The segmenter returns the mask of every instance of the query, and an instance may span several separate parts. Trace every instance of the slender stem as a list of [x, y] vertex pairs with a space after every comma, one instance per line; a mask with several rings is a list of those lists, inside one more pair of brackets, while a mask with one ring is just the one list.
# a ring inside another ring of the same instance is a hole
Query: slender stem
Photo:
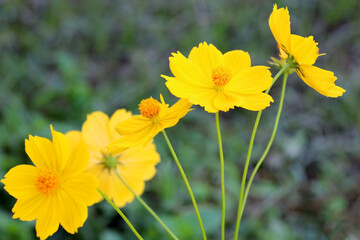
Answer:
[[143, 240], [143, 239], [124, 214], [111, 200], [108, 196], [99, 189], [97, 189], [98, 191], [110, 205], [114, 208], [127, 224], [129, 227], [133, 232], [139, 240]]
[[220, 163], [221, 183], [221, 187], [222, 205], [222, 209], [221, 228], [221, 239], [224, 240], [225, 238], [225, 192], [224, 173], [224, 162], [223, 149], [222, 144], [220, 127], [219, 120], [219, 112], [216, 112], [215, 116], [216, 122], [216, 126], [218, 141], [219, 149]]
[[[240, 225], [241, 217], [241, 211], [243, 203], [243, 199], [245, 187], [245, 183], [247, 175], [247, 173], [250, 161], [254, 142], [259, 122], [262, 114], [262, 110], [258, 112], [254, 125], [249, 145], [245, 164], [242, 177], [242, 181], [241, 185], [239, 201], [238, 206], [238, 210], [236, 224], [233, 240], [237, 240], [238, 238], [238, 234]], [[276, 74], [271, 85], [266, 91], [265, 93], [269, 92], [273, 85], [281, 75], [282, 74], [290, 67], [289, 64], [285, 64], [281, 70]]]
[[253, 171], [246, 187], [246, 190], [242, 207], [241, 212], [240, 218], [243, 213], [251, 185], [254, 178], [259, 168], [266, 157], [271, 147], [276, 134], [282, 110], [285, 94], [286, 85], [287, 81], [287, 74], [284, 74], [283, 78], [283, 82], [281, 96], [277, 114], [275, 122], [273, 131], [267, 146], [264, 152], [255, 167]]
[[186, 186], [192, 201], [197, 217], [198, 221], [200, 225], [201, 230], [203, 239], [205, 240], [207, 239], [206, 235], [202, 221], [197, 205], [196, 201], [191, 188], [184, 171], [178, 159], [176, 154], [168, 137], [164, 129], [162, 132], [166, 142], [173, 157], [182, 176], [184, 182]]
[[160, 224], [169, 234], [174, 240], [178, 240], [178, 238], [176, 236], [166, 225], [160, 218], [151, 208], [141, 197], [137, 195], [134, 191], [124, 179], [119, 173], [116, 169], [114, 171], [117, 176], [128, 189], [143, 206]]

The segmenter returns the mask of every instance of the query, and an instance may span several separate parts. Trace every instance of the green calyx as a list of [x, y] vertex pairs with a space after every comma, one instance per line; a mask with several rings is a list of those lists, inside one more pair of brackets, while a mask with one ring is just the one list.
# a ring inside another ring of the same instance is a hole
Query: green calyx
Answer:
[[106, 168], [111, 169], [116, 169], [117, 164], [119, 164], [118, 159], [119, 158], [111, 154], [103, 154], [103, 158], [105, 159], [104, 165], [105, 163]]

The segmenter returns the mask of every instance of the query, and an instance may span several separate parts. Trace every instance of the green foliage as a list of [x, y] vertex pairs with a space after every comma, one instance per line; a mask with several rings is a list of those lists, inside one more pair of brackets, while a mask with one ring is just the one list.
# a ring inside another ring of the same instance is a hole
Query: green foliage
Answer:
[[[179, 50], [186, 55], [192, 47], [203, 41], [213, 43], [223, 52], [235, 49], [249, 51], [254, 65], [267, 65], [270, 56], [276, 56], [276, 46], [267, 22], [272, 9], [272, 2], [263, 0], [254, 5], [252, 1], [113, 1], [105, 0], [71, 1], [67, 0], [31, 1], [10, 0], [0, 3], [0, 179], [13, 166], [30, 162], [24, 151], [24, 140], [29, 134], [50, 137], [49, 123], [62, 132], [80, 128], [88, 113], [97, 109], [112, 114], [116, 109], [124, 107], [135, 112], [140, 99], [151, 96], [158, 98], [161, 92], [169, 103], [176, 102], [166, 88], [159, 74], [169, 74], [168, 58], [172, 52]], [[319, 58], [317, 65], [333, 71], [338, 78], [338, 85], [348, 90], [340, 99], [325, 98], [307, 86], [296, 76], [290, 76], [279, 130], [273, 147], [255, 179], [242, 222], [240, 233], [243, 239], [317, 239], [356, 239], [360, 234], [358, 226], [360, 200], [360, 132], [360, 83], [359, 79], [360, 33], [359, 0], [336, 1], [287, 1], [290, 12], [293, 32], [303, 36], [312, 35], [319, 43], [320, 52], [328, 55]], [[220, 230], [220, 180], [218, 152], [214, 117], [197, 108], [167, 132], [189, 178], [199, 205], [209, 239], [218, 239]], [[157, 136], [156, 143], [162, 158], [156, 177], [147, 184], [144, 198], [181, 239], [197, 239], [201, 236], [191, 202], [185, 187], [161, 136]], [[256, 113], [237, 109], [220, 115], [225, 157], [225, 175], [227, 210], [226, 234], [230, 237], [235, 227], [236, 210], [240, 186], [241, 173], [254, 120]], [[91, 208], [88, 219], [77, 235], [71, 235], [61, 230], [49, 239], [85, 239], [90, 240], [135, 239], [130, 230], [108, 205], [101, 203]], [[22, 222], [11, 218], [11, 209], [15, 200], [0, 186], [0, 239], [35, 240], [34, 222]], [[168, 235], [136, 201], [122, 209], [145, 239], [167, 239]], [[275, 99], [273, 106], [264, 112], [255, 142], [252, 167], [262, 153], [270, 135], [275, 116], [280, 89], [276, 85], [270, 93]], [[279, 1], [278, 6], [283, 7], [285, 2]]]

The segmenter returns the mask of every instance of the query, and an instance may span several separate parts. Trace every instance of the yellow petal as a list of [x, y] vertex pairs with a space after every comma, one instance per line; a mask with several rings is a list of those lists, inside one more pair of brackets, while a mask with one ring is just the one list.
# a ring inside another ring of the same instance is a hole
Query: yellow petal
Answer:
[[290, 17], [289, 12], [287, 8], [283, 8], [277, 9], [277, 5], [275, 3], [273, 9], [273, 10], [269, 18], [269, 25], [275, 39], [280, 46], [288, 51], [289, 51], [290, 43], [290, 36], [291, 32], [290, 25]]
[[337, 97], [342, 96], [345, 91], [345, 90], [337, 86], [336, 86], [334, 82], [336, 81], [337, 77], [335, 77], [333, 72], [322, 69], [314, 66], [308, 65], [300, 65], [300, 70], [296, 70], [300, 78], [308, 85], [313, 88], [320, 93], [328, 97]]
[[169, 62], [171, 71], [175, 77], [176, 78], [180, 81], [187, 85], [193, 86], [196, 87], [206, 87], [210, 85], [212, 85], [212, 81], [202, 70], [198, 65], [184, 57], [180, 52], [176, 53], [173, 53], [173, 56], [169, 58]]
[[[207, 83], [206, 81], [203, 85], [207, 85], [205, 83], [208, 85], [212, 85], [212, 79], [211, 81], [212, 72], [214, 69], [220, 66], [224, 66], [225, 64], [224, 58], [222, 54], [214, 45], [210, 44], [209, 45], [205, 42], [201, 43], [200, 43], [198, 47], [194, 47], [191, 51], [189, 55], [189, 59], [193, 65], [195, 64], [202, 72], [206, 77]], [[194, 75], [192, 70], [189, 69], [189, 74]], [[175, 76], [176, 77], [177, 77], [174, 73], [173, 71], [172, 71]], [[198, 77], [194, 78], [197, 79]]]
[[112, 141], [120, 137], [119, 136], [119, 135], [115, 129], [115, 128], [119, 123], [132, 117], [132, 113], [129, 111], [124, 110], [126, 109], [120, 109], [116, 111], [115, 111], [111, 117], [110, 120], [109, 127], [110, 137], [110, 141]]
[[240, 70], [245, 69], [251, 67], [251, 61], [250, 57], [248, 53], [240, 50], [233, 50], [235, 51], [230, 51], [224, 54], [224, 58], [226, 67], [231, 71], [231, 76], [235, 76]]
[[228, 91], [235, 92], [241, 94], [257, 94], [269, 88], [272, 82], [271, 72], [269, 71], [269, 67], [261, 66], [256, 66], [248, 68], [241, 70], [224, 88], [224, 92]]
[[106, 148], [110, 153], [117, 154], [124, 151], [125, 150], [130, 147], [133, 147], [142, 146], [147, 143], [158, 134], [160, 130], [159, 129], [157, 125], [151, 124], [153, 125], [149, 125], [138, 132], [135, 132], [130, 135], [126, 135], [114, 141], [110, 144]]
[[27, 199], [18, 199], [12, 210], [14, 213], [13, 218], [18, 218], [23, 221], [30, 221], [35, 220], [38, 216], [41, 209], [42, 208], [47, 196], [44, 194], [39, 193]]
[[210, 113], [215, 113], [219, 111], [214, 105], [214, 101], [217, 95], [217, 91], [213, 89], [209, 89], [209, 90], [202, 92], [196, 95], [191, 96], [188, 100], [193, 104], [202, 106], [205, 110], [206, 111]]
[[293, 34], [291, 34], [291, 48], [290, 53], [293, 57], [294, 55], [295, 60], [298, 64], [302, 64], [313, 65], [316, 61], [319, 55], [318, 43], [315, 42], [312, 36], [308, 37], [304, 37]]
[[52, 142], [48, 139], [41, 137], [36, 136], [34, 137], [30, 135], [29, 134], [29, 139], [25, 139], [25, 150], [27, 154], [33, 163], [40, 169], [52, 168], [57, 161], [56, 156]]
[[179, 120], [185, 116], [188, 112], [192, 110], [192, 109], [189, 108], [193, 105], [186, 99], [181, 99], [171, 107], [168, 110], [165, 116], [163, 117], [162, 118], [162, 123], [164, 128], [168, 128], [173, 126], [177, 124]]
[[231, 96], [237, 99], [235, 103], [234, 104], [235, 106], [244, 108], [248, 110], [254, 111], [258, 111], [262, 110], [267, 107], [271, 105], [269, 104], [274, 101], [273, 100], [271, 96], [265, 93], [261, 93], [249, 95], [244, 95], [234, 94], [230, 92], [226, 92], [227, 97]]
[[78, 131], [72, 130], [74, 131], [70, 131], [65, 134], [65, 135], [68, 139], [70, 144], [70, 152], [74, 151], [73, 150], [78, 144], [82, 139], [82, 136], [80, 131]]
[[9, 171], [4, 177], [1, 181], [5, 185], [4, 189], [11, 195], [17, 199], [26, 199], [36, 197], [39, 193], [39, 192], [35, 185], [35, 181], [38, 174], [38, 170], [36, 167], [29, 165], [19, 165], [9, 170]]
[[81, 202], [87, 206], [89, 206], [95, 203], [98, 199], [98, 194], [97, 189], [99, 185], [99, 183], [97, 179], [94, 174], [88, 173], [83, 173], [69, 178], [68, 178], [61, 183], [61, 187], [77, 202]]
[[64, 177], [67, 176], [72, 176], [77, 175], [85, 170], [85, 169], [88, 165], [90, 156], [88, 148], [83, 140], [81, 138], [81, 140], [73, 149], [69, 157], [69, 160], [67, 161], [62, 173]]
[[144, 117], [140, 115], [136, 115], [138, 116], [134, 116], [124, 121], [121, 121], [116, 127], [116, 131], [118, 132], [120, 136], [127, 135], [135, 133], [142, 131], [142, 130], [150, 127], [153, 123], [151, 119]]
[[[76, 233], [79, 227], [82, 227], [88, 216], [88, 211], [86, 201], [83, 201], [84, 197], [80, 198], [78, 196], [78, 189], [75, 189], [75, 191], [69, 191], [69, 189], [62, 189], [58, 191], [54, 197], [56, 200], [54, 205], [58, 210], [58, 215], [59, 221], [63, 228], [68, 232], [72, 234]], [[83, 188], [81, 193], [86, 192]]]
[[40, 211], [38, 212], [39, 216], [36, 221], [36, 225], [35, 225], [37, 236], [38, 237], [42, 240], [54, 234], [58, 229], [59, 225], [58, 210], [54, 205], [54, 201], [52, 197], [48, 197], [44, 202], [41, 208], [39, 209]]
[[[50, 164], [54, 167], [52, 169], [60, 171], [64, 168], [69, 158], [70, 152], [70, 144], [68, 138], [63, 134], [54, 130], [52, 126], [50, 126], [52, 135], [53, 141], [54, 150], [56, 155], [56, 161], [55, 161]], [[41, 150], [45, 151], [47, 150], [43, 149]], [[50, 160], [51, 159], [47, 160], [50, 161]]]
[[176, 78], [172, 77], [168, 77], [164, 75], [161, 76], [167, 80], [166, 85], [170, 92], [175, 96], [179, 98], [185, 98], [187, 99], [194, 95], [199, 94], [203, 92], [205, 92], [212, 88], [212, 86], [206, 87], [200, 87], [186, 84], [186, 83], [181, 81]]
[[85, 141], [89, 147], [89, 148], [98, 150], [105, 149], [106, 146], [110, 143], [109, 124], [109, 117], [105, 114], [102, 112], [98, 111], [92, 113], [87, 116], [87, 120], [84, 123], [82, 127], [82, 134]]
[[132, 175], [141, 179], [145, 180], [149, 180], [154, 176], [156, 172], [155, 165], [160, 162], [160, 156], [156, 150], [155, 144], [151, 142], [142, 148], [130, 148], [123, 153], [118, 160], [121, 164], [119, 166], [119, 170], [123, 170], [127, 172], [128, 175]]

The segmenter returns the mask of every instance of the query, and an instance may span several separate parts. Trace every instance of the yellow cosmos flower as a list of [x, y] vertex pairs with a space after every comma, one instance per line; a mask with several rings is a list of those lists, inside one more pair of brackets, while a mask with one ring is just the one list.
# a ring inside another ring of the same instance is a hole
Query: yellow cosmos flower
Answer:
[[25, 149], [27, 154], [35, 166], [29, 165], [20, 165], [13, 168], [9, 171], [1, 181], [5, 186], [5, 190], [17, 200], [12, 210], [14, 213], [13, 218], [18, 218], [23, 221], [31, 221], [36, 219], [36, 228], [37, 236], [41, 239], [45, 239], [55, 233], [59, 227], [59, 223], [69, 233], [76, 233], [79, 227], [82, 227], [88, 215], [88, 211], [87, 207], [93, 204], [97, 201], [99, 193], [97, 192], [98, 182], [95, 176], [89, 173], [83, 173], [89, 161], [89, 153], [84, 142], [80, 142], [76, 145], [72, 145], [66, 136], [58, 132], [54, 131], [51, 126], [53, 142], [45, 138], [30, 135], [28, 140], [25, 140]]
[[118, 123], [116, 130], [121, 136], [120, 138], [112, 142], [107, 148], [108, 151], [116, 154], [130, 147], [142, 146], [150, 141], [161, 131], [172, 126], [176, 125], [180, 118], [184, 117], [191, 109], [192, 104], [185, 99], [181, 99], [171, 107], [164, 102], [162, 95], [160, 95], [161, 103], [152, 97], [141, 101], [139, 108], [141, 115], [134, 116], [124, 121]]
[[[131, 118], [132, 114], [124, 109], [119, 109], [110, 118], [105, 114], [101, 112], [94, 112], [88, 115], [86, 120], [83, 125], [81, 133], [78, 131], [72, 131], [67, 134], [75, 141], [82, 137], [87, 144], [90, 154], [90, 161], [87, 170], [96, 175], [100, 183], [100, 190], [105, 193], [108, 197], [112, 199], [117, 206], [122, 207], [133, 200], [134, 196], [116, 175], [115, 170], [122, 176], [127, 183], [137, 195], [141, 195], [145, 187], [145, 181], [149, 180], [155, 175], [156, 171], [155, 165], [160, 162], [160, 157], [156, 150], [154, 143], [149, 142], [142, 148], [137, 147], [128, 149], [116, 154], [109, 154], [105, 147], [111, 142], [120, 138], [120, 136], [115, 130], [115, 126], [120, 122]], [[102, 200], [101, 195], [99, 199]]]
[[280, 57], [286, 60], [294, 70], [295, 69], [300, 78], [308, 85], [320, 93], [328, 97], [337, 97], [342, 96], [345, 91], [344, 89], [335, 85], [336, 78], [333, 72], [329, 71], [313, 66], [319, 56], [324, 54], [319, 54], [318, 44], [314, 41], [313, 36], [308, 37], [304, 37], [293, 34], [291, 34], [290, 25], [290, 16], [287, 8], [283, 8], [277, 9], [277, 5], [274, 3], [273, 11], [270, 16], [269, 21], [269, 25], [275, 39], [277, 41], [280, 52]]
[[235, 50], [222, 54], [213, 44], [199, 43], [199, 47], [194, 47], [187, 58], [179, 52], [173, 54], [169, 59], [171, 71], [175, 77], [161, 76], [167, 80], [166, 85], [172, 94], [180, 98], [188, 99], [192, 104], [199, 105], [205, 108], [205, 111], [213, 113], [220, 111], [228, 111], [236, 106], [255, 111], [261, 110], [270, 105], [273, 100], [268, 94], [262, 92], [271, 86], [272, 80], [271, 74], [268, 67], [264, 66], [257, 66], [251, 67], [251, 60], [248, 53], [240, 50]]

